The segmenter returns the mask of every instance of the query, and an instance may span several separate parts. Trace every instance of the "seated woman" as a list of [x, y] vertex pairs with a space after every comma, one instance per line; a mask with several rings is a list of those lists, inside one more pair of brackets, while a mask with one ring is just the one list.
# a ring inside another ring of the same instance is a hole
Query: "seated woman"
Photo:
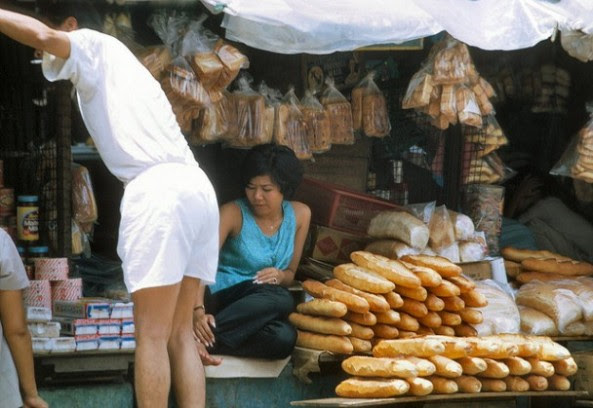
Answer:
[[293, 151], [283, 146], [268, 144], [255, 147], [246, 155], [241, 174], [245, 197], [222, 206], [220, 212], [220, 252], [216, 283], [206, 288], [201, 286], [194, 311], [194, 329], [200, 354], [205, 364], [219, 364], [220, 360], [212, 358], [209, 353], [249, 357], [277, 359], [290, 355], [296, 342], [296, 330], [286, 319], [294, 307], [292, 295], [286, 288], [291, 285], [302, 254], [311, 215], [310, 208], [301, 202], [288, 201], [302, 180], [303, 168]]

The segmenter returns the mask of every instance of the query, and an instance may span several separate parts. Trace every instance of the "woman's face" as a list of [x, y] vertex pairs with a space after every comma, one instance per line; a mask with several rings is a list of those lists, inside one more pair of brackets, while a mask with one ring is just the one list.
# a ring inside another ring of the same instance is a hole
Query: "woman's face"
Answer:
[[266, 215], [273, 215], [279, 211], [281, 211], [282, 206], [283, 196], [278, 185], [272, 181], [269, 175], [263, 175], [252, 178], [245, 188], [245, 194], [254, 214], [259, 216]]

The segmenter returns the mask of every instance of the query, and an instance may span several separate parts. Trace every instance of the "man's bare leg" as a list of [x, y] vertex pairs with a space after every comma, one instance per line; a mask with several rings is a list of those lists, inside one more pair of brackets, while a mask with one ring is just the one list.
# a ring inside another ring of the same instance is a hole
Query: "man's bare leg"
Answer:
[[199, 280], [195, 278], [184, 277], [181, 283], [181, 287], [174, 316], [172, 333], [168, 345], [170, 360], [173, 387], [177, 403], [180, 408], [205, 407], [205, 380], [204, 369], [196, 347], [192, 327], [192, 316], [195, 299], [199, 284]]
[[136, 332], [135, 371], [135, 391], [138, 408], [146, 408], [155, 407], [162, 408], [167, 406], [171, 380], [170, 365], [167, 345], [171, 334], [176, 305], [181, 284], [143, 289], [137, 291], [132, 294], [132, 299], [134, 303], [134, 316]]

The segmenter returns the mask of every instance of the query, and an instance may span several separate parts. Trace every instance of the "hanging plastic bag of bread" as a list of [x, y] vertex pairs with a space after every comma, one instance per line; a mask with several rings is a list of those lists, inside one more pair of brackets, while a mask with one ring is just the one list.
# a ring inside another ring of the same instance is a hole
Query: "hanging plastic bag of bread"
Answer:
[[292, 149], [297, 157], [301, 160], [309, 159], [313, 156], [308, 146], [305, 120], [299, 106], [300, 103], [292, 86], [276, 107], [276, 114], [273, 139], [276, 144], [286, 146]]
[[235, 79], [238, 75], [241, 69], [247, 69], [249, 66], [249, 61], [247, 57], [240, 52], [237, 48], [221, 39], [219, 39], [214, 46], [214, 51], [222, 63], [224, 68], [220, 75], [218, 82], [214, 86], [221, 90], [227, 88]]
[[98, 217], [98, 212], [93, 188], [90, 175], [87, 168], [74, 162], [71, 169], [72, 175], [72, 212], [74, 220], [78, 223], [84, 232], [90, 232]]
[[467, 214], [472, 220], [476, 229], [485, 233], [490, 255], [497, 255], [499, 252], [499, 241], [502, 225], [502, 218], [504, 202], [504, 196], [505, 188], [501, 186], [482, 184], [470, 184], [466, 188], [463, 206], [464, 208], [463, 213]]
[[376, 84], [374, 80], [375, 72], [371, 70], [352, 91], [352, 101], [353, 129], [356, 131], [361, 130], [366, 136], [373, 137], [383, 137], [390, 133], [391, 128], [386, 100], [382, 92]]
[[333, 78], [326, 79], [326, 87], [321, 96], [320, 101], [326, 110], [330, 119], [332, 140], [332, 144], [354, 144], [355, 142], [351, 104], [339, 90], [335, 86]]
[[[437, 207], [436, 207], [432, 215], [429, 225], [430, 233], [429, 242], [429, 246], [438, 253], [442, 249], [449, 247], [455, 242], [455, 230], [446, 206], [442, 205]], [[457, 259], [459, 258], [457, 250]]]
[[200, 109], [198, 116], [194, 119], [192, 131], [188, 139], [189, 144], [195, 146], [214, 143], [225, 140], [237, 134], [237, 117], [234, 99], [228, 92], [224, 91], [222, 99], [217, 102]]
[[[490, 115], [494, 113], [494, 107], [490, 101], [490, 97], [494, 95], [494, 90], [487, 81], [480, 77], [480, 79], [475, 84], [471, 85], [471, 91], [474, 93], [476, 101], [479, 107], [480, 112], [482, 116]], [[488, 89], [483, 89], [485, 85]]]
[[[563, 176], [584, 181], [588, 183], [593, 183], [593, 119], [590, 119], [584, 127], [580, 129], [577, 135], [573, 137], [571, 141], [559, 160], [550, 171], [551, 175]], [[591, 113], [592, 106], [588, 103], [587, 110]]]
[[456, 91], [457, 87], [454, 85], [443, 85], [442, 87], [440, 99], [440, 108], [441, 116], [444, 116], [451, 125], [457, 123], [458, 112], [457, 108], [458, 106], [456, 96]]
[[474, 93], [467, 87], [460, 84], [456, 90], [456, 107], [459, 123], [466, 125], [481, 128], [483, 123], [480, 109], [476, 101]]
[[264, 131], [264, 138], [271, 140], [273, 140], [276, 122], [277, 109], [281, 102], [283, 95], [279, 90], [268, 86], [263, 80], [257, 88], [257, 92], [263, 96], [265, 100], [265, 108]]
[[329, 115], [318, 99], [310, 90], [306, 90], [304, 96], [301, 100], [301, 110], [303, 114], [306, 125], [309, 147], [312, 153], [322, 153], [331, 149], [331, 127]]
[[431, 95], [435, 87], [433, 83], [431, 74], [428, 66], [425, 66], [413, 75], [408, 86], [402, 102], [402, 109], [421, 108], [427, 106], [431, 100]]
[[178, 55], [179, 43], [181, 39], [181, 34], [189, 22], [187, 16], [183, 15], [178, 15], [162, 10], [151, 15], [148, 21], [148, 25], [152, 28], [163, 43], [162, 45], [151, 46], [139, 51], [137, 57], [156, 79], [160, 79], [165, 70], [170, 64], [174, 55]]
[[435, 45], [429, 54], [428, 60], [432, 62], [432, 79], [434, 84], [457, 84], [467, 82], [476, 75], [467, 46], [463, 43], [449, 36]]
[[[272, 140], [272, 131], [266, 131], [266, 119], [269, 115], [266, 114], [266, 102], [264, 96], [256, 92], [251, 86], [252, 80], [246, 75], [241, 75], [237, 81], [238, 85], [238, 89], [232, 93], [237, 113], [237, 133], [236, 137], [228, 140], [230, 147], [249, 148], [261, 144], [270, 143]], [[273, 119], [273, 108], [272, 111], [271, 109]]]
[[487, 300], [487, 305], [478, 309], [482, 312], [483, 319], [482, 323], [473, 325], [480, 337], [490, 335], [504, 333], [519, 333], [521, 320], [517, 305], [511, 294], [499, 283], [491, 279], [476, 281], [475, 290]]

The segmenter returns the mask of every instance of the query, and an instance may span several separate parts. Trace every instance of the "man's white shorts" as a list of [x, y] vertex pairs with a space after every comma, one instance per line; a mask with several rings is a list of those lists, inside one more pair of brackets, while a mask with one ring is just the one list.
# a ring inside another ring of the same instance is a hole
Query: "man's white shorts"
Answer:
[[219, 212], [215, 193], [209, 179], [198, 165], [170, 163], [157, 165], [146, 170], [139, 175], [126, 186], [121, 205], [121, 218], [117, 251], [123, 263], [124, 278], [127, 288], [131, 293], [144, 288], [171, 285], [180, 282], [184, 276], [196, 277], [207, 284], [214, 282], [218, 260], [219, 234]]

